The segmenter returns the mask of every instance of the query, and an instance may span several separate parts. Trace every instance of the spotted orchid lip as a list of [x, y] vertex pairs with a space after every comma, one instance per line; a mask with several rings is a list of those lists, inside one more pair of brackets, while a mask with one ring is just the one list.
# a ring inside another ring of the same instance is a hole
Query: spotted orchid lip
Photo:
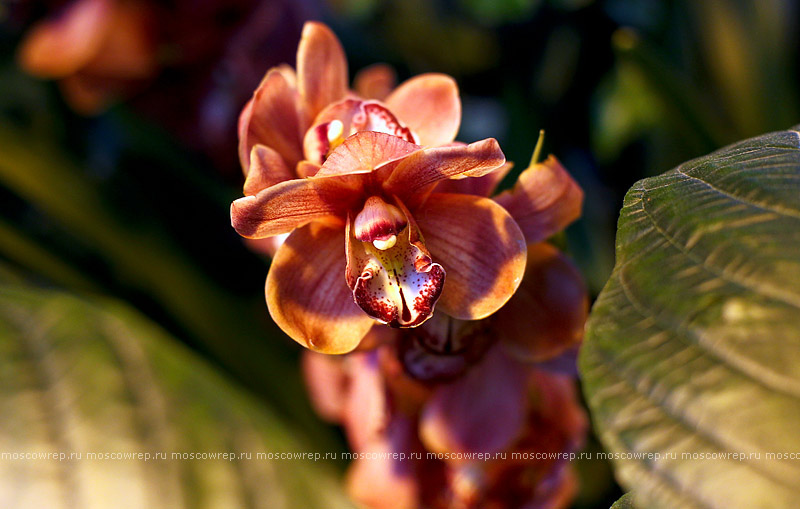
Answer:
[[347, 224], [348, 250], [347, 279], [357, 305], [369, 315], [381, 322], [393, 327], [415, 327], [423, 323], [431, 316], [444, 284], [445, 271], [441, 265], [433, 262], [422, 241], [418, 228], [406, 210], [391, 206], [384, 203], [383, 211], [389, 211], [390, 206], [403, 215], [406, 223], [403, 229], [392, 235], [393, 241], [387, 244], [359, 240], [355, 234], [355, 225]]
[[330, 153], [338, 147], [349, 136], [361, 131], [379, 132], [392, 135], [410, 143], [418, 144], [418, 137], [391, 112], [386, 106], [379, 102], [349, 98], [331, 105], [320, 113], [313, 125], [306, 133], [303, 143], [305, 156], [307, 160], [320, 164], [324, 163]]

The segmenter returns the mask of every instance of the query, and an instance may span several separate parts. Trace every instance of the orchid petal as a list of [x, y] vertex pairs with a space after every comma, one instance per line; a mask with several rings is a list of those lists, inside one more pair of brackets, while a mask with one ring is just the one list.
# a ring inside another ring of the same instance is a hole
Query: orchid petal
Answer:
[[340, 423], [344, 417], [348, 381], [346, 372], [343, 366], [343, 357], [326, 355], [311, 351], [305, 351], [301, 358], [301, 366], [308, 393], [314, 410], [325, 420], [335, 423]]
[[582, 446], [588, 426], [587, 417], [581, 405], [573, 376], [534, 369], [531, 373], [529, 387], [535, 396], [530, 399], [530, 411], [536, 415], [528, 429], [521, 446], [529, 450], [553, 452], [571, 452], [577, 450]]
[[354, 450], [361, 450], [373, 442], [381, 439], [390, 418], [390, 412], [387, 389], [380, 368], [377, 352], [353, 352], [346, 357], [346, 366], [349, 374], [347, 394], [344, 403], [343, 424], [350, 447]]
[[368, 99], [384, 100], [390, 95], [396, 84], [396, 74], [393, 68], [384, 64], [375, 64], [359, 71], [355, 76], [353, 88], [359, 96]]
[[250, 154], [250, 164], [244, 186], [244, 195], [249, 196], [254, 195], [266, 188], [284, 181], [290, 180], [295, 177], [280, 155], [274, 150], [264, 145], [257, 144], [253, 147]]
[[358, 351], [369, 351], [374, 350], [384, 345], [394, 345], [397, 338], [398, 330], [387, 327], [383, 324], [375, 322], [372, 328], [362, 340], [357, 350]]
[[292, 233], [278, 250], [270, 268], [266, 283], [266, 299], [270, 314], [279, 327], [294, 340], [307, 348], [324, 353], [337, 354], [353, 351], [375, 322], [353, 303], [350, 291], [342, 277], [345, 266], [342, 232], [341, 228], [328, 228], [318, 224], [311, 224]]
[[382, 322], [394, 327], [415, 327], [429, 318], [440, 295], [445, 278], [445, 270], [437, 263], [433, 263], [425, 247], [420, 241], [416, 224], [409, 218], [407, 227], [396, 235], [395, 244], [384, 250], [376, 248], [371, 242], [361, 242], [355, 238], [354, 231], [349, 221], [347, 227], [347, 280], [357, 304], [369, 315]]
[[539, 242], [562, 230], [580, 216], [583, 199], [583, 191], [553, 155], [542, 163], [534, 165], [522, 172], [514, 188], [497, 196], [495, 200], [507, 210], [518, 223], [529, 243]]
[[247, 238], [243, 239], [245, 244], [251, 251], [265, 255], [271, 258], [274, 256], [278, 249], [285, 241], [289, 234], [287, 233], [270, 237], [257, 239], [249, 239]]
[[297, 66], [298, 90], [305, 106], [307, 122], [311, 120], [327, 105], [343, 98], [348, 90], [348, 74], [346, 57], [339, 41], [333, 32], [324, 24], [316, 22], [307, 22], [304, 26], [297, 54]]
[[423, 206], [414, 213], [433, 258], [440, 262], [447, 272], [447, 281], [440, 300], [440, 309], [449, 315], [461, 319], [479, 319], [489, 316], [506, 303], [520, 284], [526, 265], [526, 248], [522, 232], [508, 213], [490, 199], [468, 195], [436, 193], [430, 196]]
[[282, 182], [262, 190], [253, 196], [246, 196], [233, 202], [231, 206], [231, 224], [241, 236], [248, 238], [262, 238], [289, 232], [314, 220], [325, 219], [335, 220], [336, 216], [342, 216], [351, 204], [349, 200], [357, 199], [359, 195], [358, 189], [359, 183], [346, 176], [323, 179], [298, 179]]
[[410, 452], [416, 450], [423, 457], [424, 453], [419, 449], [414, 436], [415, 431], [413, 422], [406, 417], [398, 416], [389, 423], [382, 439], [373, 442], [357, 452], [365, 454], [363, 458], [356, 459], [348, 470], [346, 481], [347, 491], [351, 498], [367, 507], [378, 509], [414, 509], [420, 506], [420, 488], [415, 470], [415, 462], [400, 460], [400, 454], [407, 458]]
[[406, 373], [415, 379], [427, 382], [451, 380], [459, 376], [471, 365], [480, 359], [494, 341], [485, 330], [488, 325], [488, 321], [463, 321], [455, 319], [443, 313], [435, 313], [426, 323], [419, 327], [403, 331], [397, 345], [397, 356], [401, 362]]
[[81, 114], [88, 115], [93, 115], [101, 111], [109, 105], [120, 82], [112, 79], [98, 78], [79, 72], [61, 79], [58, 82], [59, 88], [66, 101], [72, 109]]
[[330, 152], [349, 136], [361, 131], [372, 131], [396, 136], [410, 143], [416, 143], [416, 138], [413, 132], [398, 120], [395, 115], [379, 102], [349, 98], [328, 106], [316, 118], [313, 125], [306, 133], [303, 142], [305, 158], [323, 164]]
[[[238, 148], [241, 167], [246, 177], [248, 172], [250, 160], [250, 152], [254, 143], [245, 143], [252, 113], [254, 98], [253, 96], [243, 108], [239, 117], [237, 131], [239, 142]], [[264, 85], [268, 78], [273, 79], [272, 73], [277, 72], [283, 76], [286, 83], [290, 89], [296, 90], [296, 75], [294, 70], [289, 66], [284, 63], [278, 66], [271, 68], [265, 75], [256, 90], [261, 89]]]
[[412, 203], [431, 185], [448, 178], [477, 177], [485, 175], [502, 166], [506, 161], [496, 139], [490, 138], [467, 145], [430, 148], [423, 149], [403, 159], [384, 182], [383, 186], [387, 193], [397, 195], [406, 202]]
[[302, 145], [300, 121], [296, 105], [297, 93], [286, 78], [285, 72], [278, 68], [272, 68], [267, 74], [256, 91], [252, 99], [244, 108], [239, 118], [239, 152], [240, 160], [244, 166], [249, 168], [251, 149], [258, 143], [271, 147], [283, 157], [289, 167], [293, 167], [302, 157]]
[[424, 74], [405, 81], [386, 99], [387, 106], [394, 113], [419, 136], [420, 144], [424, 146], [437, 146], [446, 144], [454, 140], [459, 128], [461, 117], [461, 105], [457, 85], [451, 77], [441, 74]]
[[575, 346], [581, 341], [588, 312], [588, 300], [587, 291], [579, 272], [569, 260], [552, 245], [541, 243], [528, 246], [527, 264], [523, 281], [518, 290], [505, 306], [492, 316], [494, 327], [511, 353], [524, 360], [531, 362], [542, 362], [552, 358]]
[[[117, 2], [108, 17], [102, 20], [109, 27], [101, 27], [107, 34], [95, 56], [88, 61], [81, 71], [93, 76], [110, 77], [121, 80], [132, 80], [146, 78], [156, 71], [156, 45], [153, 35], [154, 13], [149, 4], [142, 2]], [[79, 37], [86, 38], [86, 33], [81, 33]], [[94, 30], [101, 29], [95, 26]]]
[[467, 453], [476, 452], [493, 453], [507, 449], [524, 432], [527, 409], [525, 398], [527, 393], [526, 370], [522, 365], [506, 357], [500, 348], [492, 348], [481, 362], [456, 381], [436, 389], [422, 412], [420, 423], [420, 436], [427, 449], [437, 453]]
[[77, 71], [88, 63], [102, 47], [102, 43], [111, 28], [110, 21], [114, 4], [109, 0], [78, 0], [69, 6], [59, 15], [45, 20], [34, 26], [21, 44], [18, 55], [20, 65], [32, 74], [42, 77], [53, 78], [64, 77]]
[[305, 160], [298, 162], [296, 169], [296, 173], [299, 178], [307, 178], [311, 177], [316, 176], [321, 167], [321, 165]]
[[411, 153], [418, 150], [419, 146], [408, 142], [398, 137], [383, 133], [364, 131], [349, 137], [329, 155], [322, 167], [317, 174], [317, 177], [363, 173], [368, 173], [396, 162]]
[[252, 97], [244, 106], [238, 118], [237, 133], [239, 142], [238, 147], [238, 153], [241, 167], [245, 176], [249, 173], [250, 155], [253, 143], [248, 143], [247, 136], [248, 138], [249, 125], [252, 115], [254, 100]]
[[458, 179], [448, 179], [440, 181], [434, 189], [435, 192], [441, 193], [467, 194], [485, 197], [493, 195], [498, 185], [514, 166], [512, 162], [506, 162], [504, 165], [481, 177], [477, 177]]

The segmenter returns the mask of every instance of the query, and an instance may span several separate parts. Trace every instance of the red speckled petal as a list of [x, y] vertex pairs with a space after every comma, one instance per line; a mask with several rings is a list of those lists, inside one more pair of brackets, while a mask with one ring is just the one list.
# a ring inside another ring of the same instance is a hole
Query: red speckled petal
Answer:
[[273, 260], [266, 282], [266, 299], [270, 314], [281, 329], [293, 339], [307, 348], [324, 353], [335, 354], [345, 353], [354, 350], [375, 322], [353, 303], [352, 295], [342, 276], [345, 269], [344, 240], [344, 230], [339, 228], [329, 228], [316, 224], [312, 224], [293, 232], [278, 250]]
[[350, 98], [331, 105], [326, 108], [318, 115], [313, 124], [306, 133], [304, 140], [304, 152], [306, 159], [320, 163], [324, 163], [331, 149], [335, 149], [343, 139], [361, 131], [373, 131], [392, 135], [400, 138], [410, 143], [416, 143], [417, 139], [410, 129], [403, 124], [381, 103], [374, 101], [364, 101]]
[[454, 140], [459, 128], [461, 117], [461, 105], [457, 85], [451, 77], [441, 74], [424, 74], [410, 79], [401, 84], [386, 100], [387, 107], [419, 137], [420, 144], [424, 146], [437, 146], [449, 143]]
[[539, 242], [562, 230], [580, 216], [583, 199], [583, 191], [553, 155], [542, 163], [531, 166], [522, 173], [513, 189], [500, 194], [494, 199], [511, 214], [520, 226], [528, 243]]
[[521, 282], [526, 263], [526, 247], [523, 235], [516, 223], [506, 211], [490, 199], [469, 195], [435, 193], [430, 196], [423, 207], [415, 210], [414, 215], [433, 258], [442, 264], [448, 276], [439, 304], [441, 310], [454, 317], [467, 320], [484, 318], [497, 311], [514, 293]]

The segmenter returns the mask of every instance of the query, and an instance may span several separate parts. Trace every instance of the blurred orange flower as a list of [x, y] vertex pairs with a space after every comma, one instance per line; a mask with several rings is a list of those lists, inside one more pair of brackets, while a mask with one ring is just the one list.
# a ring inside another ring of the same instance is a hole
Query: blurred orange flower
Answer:
[[117, 95], [153, 75], [157, 69], [155, 27], [151, 5], [142, 1], [90, 0], [77, 0], [64, 7], [63, 11], [40, 22], [27, 34], [18, 51], [19, 64], [29, 73], [42, 78], [59, 79], [59, 85], [67, 101], [79, 112], [89, 114], [100, 110]]
[[[525, 285], [551, 295], [561, 293], [560, 299], [543, 300], [528, 309], [512, 304], [519, 293], [506, 306], [511, 306], [502, 320], [460, 321], [438, 315], [419, 328], [394, 331], [394, 338], [373, 350], [335, 358], [309, 352], [304, 356], [304, 371], [312, 400], [322, 416], [343, 426], [356, 459], [348, 472], [348, 488], [352, 497], [367, 507], [521, 507], [531, 503], [536, 507], [566, 507], [576, 487], [566, 457], [581, 446], [588, 424], [578, 401], [574, 381], [574, 354], [581, 337], [588, 306], [585, 289], [577, 271], [551, 246], [540, 244], [531, 247]], [[526, 323], [533, 332], [524, 351], [506, 325], [509, 320]], [[416, 343], [417, 350], [409, 357], [408, 341]], [[528, 321], [527, 317], [549, 317], [543, 321]], [[544, 288], [540, 282], [550, 280]]]

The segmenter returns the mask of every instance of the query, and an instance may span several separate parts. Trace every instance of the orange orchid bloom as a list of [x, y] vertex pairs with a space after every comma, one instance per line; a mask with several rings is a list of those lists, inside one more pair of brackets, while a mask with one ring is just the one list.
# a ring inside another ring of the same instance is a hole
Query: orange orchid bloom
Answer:
[[[348, 90], [348, 69], [346, 57], [339, 41], [328, 27], [319, 22], [306, 22], [297, 51], [297, 71], [285, 65], [270, 69], [239, 117], [239, 155], [242, 168], [252, 187], [262, 188], [289, 179], [314, 175], [330, 152], [349, 135], [365, 130], [399, 135], [407, 141], [424, 146], [444, 145], [453, 141], [460, 125], [461, 107], [456, 84], [452, 78], [441, 74], [426, 74], [409, 79], [393, 90], [394, 75], [390, 68], [377, 64], [356, 75], [354, 92]], [[248, 176], [253, 165], [259, 168], [259, 179]]]
[[373, 324], [373, 319], [398, 327], [415, 327], [430, 317], [437, 302], [446, 314], [465, 319], [478, 319], [492, 314], [508, 300], [519, 285], [525, 266], [525, 239], [517, 224], [501, 206], [487, 198], [467, 194], [430, 193], [439, 181], [455, 177], [477, 177], [501, 168], [506, 161], [495, 140], [490, 139], [468, 145], [425, 148], [389, 134], [363, 130], [349, 137], [333, 151], [313, 177], [285, 181], [233, 202], [231, 210], [232, 224], [239, 234], [252, 239], [292, 232], [275, 254], [266, 285], [267, 304], [274, 319], [283, 330], [306, 347], [328, 353], [344, 353], [354, 349]]
[[386, 98], [384, 102], [362, 98], [347, 91], [347, 65], [341, 46], [331, 31], [321, 23], [306, 23], [298, 51], [297, 72], [284, 65], [270, 70], [239, 118], [240, 156], [245, 175], [244, 197], [232, 203], [232, 226], [246, 239], [266, 239], [289, 235], [276, 253], [267, 281], [266, 295], [270, 313], [284, 331], [306, 347], [328, 353], [344, 353], [355, 349], [375, 320], [397, 327], [416, 327], [430, 317], [437, 302], [444, 313], [463, 319], [480, 319], [499, 309], [516, 290], [525, 267], [525, 241], [519, 227], [504, 209], [487, 198], [465, 194], [430, 194], [439, 181], [483, 176], [502, 168], [506, 160], [494, 138], [467, 145], [452, 142], [460, 124], [460, 103], [455, 82], [445, 75], [429, 74], [410, 79], [386, 95], [391, 79], [383, 67], [373, 68], [356, 80], [366, 93]]
[[[588, 312], [588, 297], [582, 278], [571, 262], [545, 239], [579, 217], [583, 193], [553, 156], [538, 164], [538, 147], [529, 168], [522, 172], [514, 188], [493, 198], [511, 213], [529, 243], [524, 277], [518, 290], [500, 310], [484, 319], [467, 321], [439, 313], [417, 328], [396, 330], [374, 326], [365, 339], [371, 349], [336, 358], [311, 352], [304, 354], [304, 373], [313, 405], [325, 419], [343, 425], [351, 449], [358, 454], [346, 475], [349, 494], [364, 507], [551, 507], [567, 507], [576, 494], [576, 479], [565, 456], [581, 447], [588, 426], [575, 389], [575, 356]], [[508, 166], [479, 178], [441, 180], [428, 200], [443, 196], [476, 196], [488, 200]], [[469, 459], [477, 454], [489, 454], [490, 458]]]
[[98, 112], [116, 95], [153, 76], [157, 68], [157, 60], [152, 7], [143, 1], [91, 0], [75, 0], [61, 12], [42, 21], [32, 28], [21, 44], [18, 54], [20, 65], [28, 72], [38, 77], [60, 79], [59, 84], [66, 99], [74, 109], [82, 113], [89, 114]]
[[[314, 175], [330, 151], [340, 144], [346, 136], [363, 129], [403, 134], [405, 139], [428, 147], [453, 142], [460, 123], [461, 107], [456, 82], [446, 75], [429, 73], [409, 79], [395, 89], [395, 72], [387, 65], [377, 64], [362, 70], [355, 75], [353, 91], [347, 89], [348, 71], [347, 61], [339, 40], [326, 25], [316, 22], [306, 22], [297, 51], [297, 71], [286, 65], [270, 68], [241, 114], [239, 120], [239, 156], [242, 169], [247, 179], [244, 191], [246, 195], [283, 181]], [[273, 256], [284, 239], [285, 235], [259, 239], [248, 239], [251, 249]]]
[[575, 493], [575, 482], [565, 456], [581, 448], [588, 423], [579, 402], [573, 376], [522, 363], [506, 354], [499, 346], [492, 347], [477, 364], [461, 377], [449, 383], [429, 385], [414, 381], [402, 370], [388, 345], [375, 351], [354, 353], [344, 357], [332, 357], [309, 352], [304, 356], [304, 367], [312, 397], [318, 409], [321, 402], [327, 418], [342, 425], [351, 449], [358, 458], [351, 464], [347, 476], [347, 490], [358, 503], [371, 508], [405, 507], [520, 507], [526, 504], [540, 504], [545, 507], [567, 507]]

